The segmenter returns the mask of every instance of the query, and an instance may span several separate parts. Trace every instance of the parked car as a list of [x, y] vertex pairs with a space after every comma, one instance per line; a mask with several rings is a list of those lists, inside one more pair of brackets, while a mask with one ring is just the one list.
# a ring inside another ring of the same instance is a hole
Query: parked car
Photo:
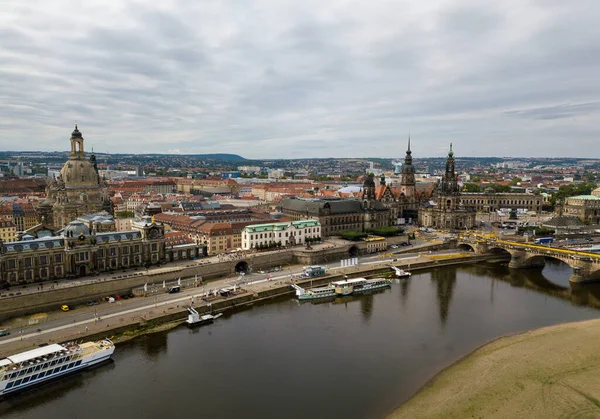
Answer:
[[94, 300], [89, 300], [88, 302], [87, 300], [87, 305], [90, 306], [98, 305], [98, 301]]
[[6, 336], [10, 335], [10, 331], [7, 329], [0, 329], [0, 337], [2, 336]]
[[69, 311], [71, 308], [70, 306], [65, 304], [66, 305], [62, 305], [61, 308], [61, 310], [65, 312]]

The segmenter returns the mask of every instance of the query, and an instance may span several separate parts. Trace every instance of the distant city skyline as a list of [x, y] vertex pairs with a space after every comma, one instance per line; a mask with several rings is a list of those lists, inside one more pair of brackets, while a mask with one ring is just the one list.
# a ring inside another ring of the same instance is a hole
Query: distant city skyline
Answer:
[[238, 154], [248, 159], [341, 158], [402, 158], [410, 131], [414, 158], [444, 157], [453, 141], [456, 157], [556, 157], [599, 158], [600, 85], [599, 3], [588, 0], [553, 2], [539, 0], [484, 3], [473, 0], [414, 2], [303, 1], [207, 2], [165, 1], [158, 6], [134, 1], [94, 1], [78, 2], [51, 0], [38, 3], [5, 1], [0, 19], [0, 146], [5, 150], [67, 151], [75, 120], [86, 139], [85, 149], [106, 153]]

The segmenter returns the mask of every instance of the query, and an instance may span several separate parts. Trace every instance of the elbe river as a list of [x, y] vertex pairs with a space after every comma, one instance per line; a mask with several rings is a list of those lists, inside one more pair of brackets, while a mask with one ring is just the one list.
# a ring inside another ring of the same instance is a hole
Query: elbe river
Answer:
[[168, 332], [152, 334], [118, 346], [112, 363], [10, 397], [0, 403], [0, 417], [13, 419], [134, 418], [374, 418], [383, 417], [411, 396], [440, 370], [490, 340], [500, 336], [544, 326], [600, 317], [600, 285], [569, 287], [570, 267], [561, 263], [548, 261], [544, 270], [510, 270], [502, 263], [443, 268], [415, 273], [411, 279], [397, 281], [389, 289], [370, 295], [346, 297], [319, 303], [300, 303], [289, 297], [222, 316], [214, 324], [190, 330], [183, 326]]

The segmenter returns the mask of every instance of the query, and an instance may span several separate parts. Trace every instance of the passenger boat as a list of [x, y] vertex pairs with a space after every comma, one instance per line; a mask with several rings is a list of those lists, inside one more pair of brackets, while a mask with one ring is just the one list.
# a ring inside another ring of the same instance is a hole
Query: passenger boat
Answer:
[[81, 343], [52, 344], [10, 356], [4, 359], [0, 359], [0, 396], [4, 396], [27, 388], [101, 363], [110, 360], [115, 349], [113, 342], [108, 339], [98, 341]]
[[200, 316], [198, 312], [192, 307], [187, 308], [189, 314], [187, 320], [186, 318], [186, 323], [188, 327], [198, 326], [213, 323], [214, 320], [222, 316], [222, 313], [216, 314], [217, 315], [208, 314]]
[[383, 278], [375, 278], [371, 279], [359, 278], [349, 279], [331, 282], [337, 296], [349, 295], [362, 292], [379, 289], [391, 286], [391, 279]]
[[327, 298], [336, 296], [335, 289], [330, 285], [323, 287], [313, 288], [309, 289], [305, 289], [295, 284], [290, 284], [296, 291], [296, 295], [299, 300], [310, 300]]
[[393, 266], [391, 268], [395, 271], [396, 277], [401, 278], [407, 278], [411, 276], [412, 274], [408, 271], [403, 270]]

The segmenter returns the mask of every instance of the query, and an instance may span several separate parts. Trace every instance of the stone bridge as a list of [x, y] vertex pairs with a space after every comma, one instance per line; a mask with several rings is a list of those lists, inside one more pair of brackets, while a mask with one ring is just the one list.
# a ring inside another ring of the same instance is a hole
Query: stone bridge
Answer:
[[573, 273], [569, 280], [573, 283], [578, 283], [590, 281], [600, 281], [600, 254], [596, 254], [548, 246], [494, 239], [485, 239], [473, 237], [463, 237], [456, 242], [459, 249], [469, 250], [481, 255], [493, 253], [501, 255], [510, 255], [509, 267], [518, 269], [544, 266], [547, 257], [559, 260], [567, 264], [573, 269]]

